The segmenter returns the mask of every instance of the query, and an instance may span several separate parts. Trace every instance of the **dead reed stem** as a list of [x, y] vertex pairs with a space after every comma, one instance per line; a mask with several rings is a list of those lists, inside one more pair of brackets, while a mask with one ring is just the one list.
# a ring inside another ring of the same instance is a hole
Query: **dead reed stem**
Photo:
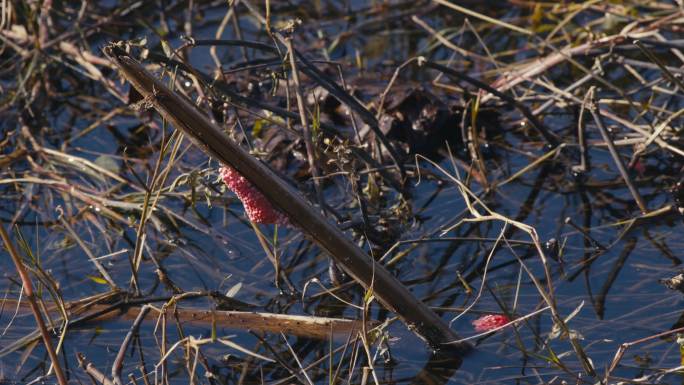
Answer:
[[62, 369], [58, 358], [52, 344], [50, 335], [46, 326], [41, 312], [39, 308], [34, 294], [32, 282], [24, 267], [22, 260], [11, 240], [3, 225], [0, 225], [0, 236], [13, 262], [22, 282], [23, 288], [42, 337], [45, 348], [50, 358], [58, 381], [60, 385], [66, 385], [67, 381]]
[[[122, 74], [139, 92], [147, 103], [154, 108], [177, 129], [182, 130], [207, 154], [236, 169], [253, 184], [307, 234], [332, 256], [339, 265], [353, 278], [365, 288], [372, 290], [375, 297], [387, 308], [396, 313], [409, 328], [433, 347], [438, 349], [442, 344], [459, 339], [445, 322], [423, 303], [414, 297], [412, 293], [381, 265], [377, 263], [324, 218], [305, 200], [264, 165], [235, 144], [187, 100], [178, 96], [145, 70], [141, 65], [118, 46], [110, 45], [104, 48], [105, 54], [118, 66]], [[453, 345], [454, 350], [461, 354], [468, 350], [469, 344]]]

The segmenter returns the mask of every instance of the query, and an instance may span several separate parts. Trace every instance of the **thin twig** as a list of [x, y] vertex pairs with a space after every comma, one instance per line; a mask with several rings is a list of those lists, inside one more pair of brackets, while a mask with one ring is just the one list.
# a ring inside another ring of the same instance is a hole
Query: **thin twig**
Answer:
[[103, 385], [115, 385], [105, 374], [100, 371], [90, 362], [86, 358], [82, 353], [77, 353], [77, 360], [80, 366], [91, 378], [91, 379], [100, 383]]
[[31, 307], [35, 319], [38, 326], [47, 352], [51, 360], [58, 381], [60, 385], [67, 385], [67, 381], [62, 369], [58, 358], [52, 344], [50, 335], [46, 326], [41, 312], [36, 301], [35, 295], [33, 291], [33, 286], [30, 278], [24, 267], [23, 263], [20, 257], [3, 225], [0, 225], [0, 235], [5, 247], [9, 254], [21, 279], [27, 299]]
[[285, 41], [288, 52], [287, 54], [291, 68], [292, 77], [294, 84], [298, 110], [302, 127], [304, 141], [307, 153], [307, 159], [316, 192], [318, 203], [321, 207], [325, 207], [325, 202], [319, 179], [320, 175], [317, 163], [316, 148], [313, 142], [313, 137], [307, 116], [307, 111], [304, 105], [304, 99], [302, 93], [302, 88], [297, 67], [294, 53], [294, 49], [291, 35]]
[[134, 335], [137, 333], [140, 326], [146, 315], [152, 307], [150, 305], [146, 305], [141, 308], [139, 313], [125, 337], [122, 343], [112, 366], [112, 378], [115, 385], [122, 385], [121, 372], [126, 351]]
[[[596, 100], [595, 95], [592, 95], [592, 101], [589, 108], [596, 124], [602, 136], [608, 147], [610, 153], [618, 170], [641, 211], [644, 215], [648, 211], [647, 207], [638, 191], [632, 182], [630, 177], [619, 155], [605, 126], [600, 111], [599, 103]], [[591, 88], [589, 92], [594, 92]]]

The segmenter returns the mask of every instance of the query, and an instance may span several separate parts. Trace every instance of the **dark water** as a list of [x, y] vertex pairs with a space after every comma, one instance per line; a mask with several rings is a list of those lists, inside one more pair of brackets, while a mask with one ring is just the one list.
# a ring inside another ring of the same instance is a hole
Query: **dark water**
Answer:
[[[681, 326], [681, 293], [669, 291], [657, 281], [677, 274], [684, 249], [682, 217], [674, 212], [637, 222], [629, 229], [622, 221], [640, 214], [604, 147], [590, 147], [589, 155], [593, 166], [582, 189], [566, 166], [578, 154], [573, 143], [561, 151], [566, 160], [547, 162], [483, 198], [489, 207], [500, 214], [534, 227], [543, 243], [555, 238], [563, 247], [560, 258], [549, 258], [555, 301], [561, 317], [577, 314], [568, 322], [601, 378], [620, 345]], [[197, 200], [192, 204], [178, 194], [168, 193], [160, 204], [177, 215], [175, 224], [168, 223], [168, 215], [159, 215], [159, 223], [150, 224], [146, 254], [155, 253], [175, 284], [185, 291], [203, 290], [224, 292], [241, 283], [235, 298], [266, 312], [360, 318], [362, 312], [326, 296], [313, 297], [321, 288], [311, 285], [303, 302], [300, 291], [314, 277], [329, 285], [327, 256], [295, 229], [278, 229], [277, 240], [282, 266], [295, 291], [274, 286], [274, 269], [244, 216], [241, 204], [229, 193], [220, 194], [215, 171], [218, 165], [185, 140], [167, 181], [196, 177]], [[372, 346], [375, 374], [380, 383], [452, 383], [457, 384], [595, 382], [584, 371], [567, 338], [548, 339], [553, 326], [548, 310], [497, 333], [474, 341], [476, 347], [459, 367], [450, 357], [437, 356], [397, 320], [386, 328], [387, 343]], [[413, 215], [400, 229], [398, 240], [418, 239], [429, 234], [434, 241], [418, 245], [389, 268], [417, 296], [438, 309], [445, 320], [451, 320], [472, 303], [483, 282], [484, 263], [504, 225], [501, 221], [465, 223], [442, 236], [459, 240], [438, 239], [442, 230], [469, 216], [458, 188], [426, 161], [420, 165], [445, 179], [445, 184], [426, 178], [410, 180]], [[108, 287], [91, 278], [99, 274], [57, 220], [57, 205], [75, 219], [70, 223], [96, 256], [110, 256], [101, 260], [119, 287], [129, 288], [130, 271], [129, 258], [134, 249], [136, 229], [106, 219], [98, 210], [44, 185], [23, 182], [20, 189], [5, 180], [0, 214], [6, 226], [19, 210], [19, 227], [40, 267], [57, 282], [63, 299], [74, 300], [107, 291]], [[303, 18], [302, 35], [323, 34], [328, 47], [339, 33], [350, 28], [357, 32], [343, 39], [326, 55], [342, 64], [348, 81], [369, 101], [381, 92], [394, 69], [406, 59], [419, 53], [435, 60], [447, 60], [452, 52], [443, 48], [431, 49], [433, 41], [407, 19], [391, 17], [413, 8], [403, 3], [370, 14], [364, 4], [349, 4], [356, 17], [345, 18], [346, 6], [314, 2], [296, 6], [280, 5], [274, 11], [275, 19]], [[525, 243], [493, 252], [482, 294], [472, 310], [452, 323], [453, 330], [463, 338], [477, 334], [470, 323], [483, 313], [507, 311], [519, 318], [547, 306], [517, 257], [546, 288], [543, 266], [534, 248]], [[140, 128], [136, 116], [120, 116], [70, 144], [63, 152], [113, 167], [129, 180], [148, 179], [158, 152], [159, 130]], [[267, 334], [265, 340], [288, 366], [297, 368], [288, 343], [314, 383], [330, 383], [330, 373], [340, 366], [338, 383], [360, 383], [367, 360], [363, 350], [351, 375], [350, 353], [334, 355], [332, 370], [325, 354], [346, 344], [344, 336], [329, 342]], [[132, 320], [118, 319], [70, 328], [62, 350], [73, 382], [87, 380], [74, 359], [76, 352], [84, 353], [95, 366], [107, 374]], [[492, 139], [486, 161], [489, 181], [502, 180], [545, 152], [541, 143], [512, 131], [519, 114], [502, 108], [500, 123], [504, 133]], [[268, 364], [216, 343], [202, 346], [203, 357], [220, 383], [278, 383], [291, 375], [281, 364]], [[653, 339], [629, 348], [613, 376], [631, 379], [680, 365], [679, 345], [670, 337]], [[643, 175], [632, 174], [651, 211], [673, 203], [667, 188], [677, 179], [683, 160], [658, 150], [643, 159]], [[73, 106], [82, 102], [64, 97], [73, 104], [43, 111], [47, 129], [31, 129], [46, 148], [59, 148], [63, 140], [94, 122], [90, 115], [77, 115]], [[162, 333], [153, 310], [142, 327], [139, 340], [126, 358], [123, 374], [132, 373], [141, 384], [140, 361], [153, 380]], [[47, 360], [41, 346], [21, 349], [0, 358], [0, 381], [27, 382], [44, 372]], [[148, 36], [148, 46], [159, 52], [159, 40], [140, 20], [158, 23], [145, 7], [129, 16], [139, 22], [124, 21], [89, 38], [94, 50], [109, 40]], [[14, 310], [6, 305], [0, 314], [0, 348], [8, 346], [35, 328], [31, 315], [23, 312], [8, 326]], [[193, 37], [212, 38], [226, 8], [201, 4]], [[435, 74], [410, 68], [396, 88], [429, 87], [449, 104], [456, 104], [460, 97], [429, 85]], [[64, 165], [57, 168], [73, 184], [81, 185], [97, 196], [115, 184]], [[10, 258], [0, 250], [1, 296], [16, 300], [20, 286]], [[334, 177], [325, 192], [330, 204], [347, 213], [352, 193], [345, 177]], [[217, 327], [216, 334], [269, 357], [274, 356], [254, 334]], [[151, 296], [169, 296], [169, 291], [157, 281], [154, 264], [146, 258], [139, 272], [142, 293]], [[464, 19], [440, 7], [421, 16], [434, 27], [454, 34]], [[544, 119], [564, 140], [573, 135], [577, 117], [558, 108]], [[527, 44], [498, 30], [483, 35], [489, 48], [496, 52]], [[171, 383], [190, 382], [181, 347], [168, 360]], [[260, 26], [241, 9], [239, 22], [245, 40], [270, 41]], [[196, 68], [209, 73], [214, 67], [207, 47], [197, 47], [189, 54], [189, 62]], [[183, 6], [170, 10], [171, 46], [180, 46]], [[2, 171], [2, 180], [32, 175], [32, 165], [23, 160]], [[240, 49], [217, 49], [224, 67], [244, 61]], [[205, 339], [213, 334], [210, 326], [184, 326], [182, 335]], [[96, 82], [78, 92], [101, 97], [112, 103], [101, 108], [119, 107], [122, 103], [106, 96]], [[599, 253], [579, 231], [564, 222], [568, 216], [608, 250]], [[116, 195], [127, 203], [142, 204], [142, 193], [126, 186]], [[604, 75], [612, 82], [630, 88], [628, 75], [617, 69]], [[21, 126], [19, 115], [10, 113], [1, 128], [7, 134]], [[528, 235], [507, 225], [507, 239], [530, 242]], [[384, 321], [390, 315], [374, 302], [368, 317]], [[559, 85], [573, 72], [566, 67], [549, 72]], [[174, 324], [169, 322], [167, 349], [182, 337]], [[349, 301], [361, 303], [364, 292], [358, 287], [347, 291]], [[299, 189], [311, 194], [312, 181], [292, 178]], [[514, 8], [499, 15], [507, 19], [527, 14], [528, 10]], [[681, 96], [667, 99], [670, 112], [682, 108]], [[214, 307], [208, 300], [185, 301], [183, 306]], [[649, 90], [631, 95], [639, 103], [651, 97]], [[206, 382], [204, 365], [198, 365], [196, 382]], [[123, 216], [133, 221], [140, 211], [122, 209]], [[679, 375], [671, 373], [660, 380], [670, 383], [680, 382]], [[590, 141], [601, 137], [593, 125], [587, 130]], [[458, 274], [468, 282], [474, 293], [467, 296]], [[440, 157], [439, 164], [453, 174], [450, 160]], [[473, 34], [464, 34], [464, 45], [475, 47]], [[635, 111], [615, 109], [624, 118], [634, 118]], [[650, 103], [660, 106], [668, 97], [659, 94]], [[660, 76], [656, 70], [642, 72], [646, 80]], [[187, 194], [190, 184], [179, 184], [175, 192]], [[262, 226], [267, 238], [274, 239], [273, 227]], [[223, 39], [237, 38], [229, 25]], [[291, 165], [282, 172], [293, 177], [297, 167]], [[323, 49], [310, 49], [310, 56], [323, 56]], [[484, 188], [473, 182], [472, 190], [479, 194]], [[42, 296], [49, 299], [45, 287], [37, 284]], [[299, 43], [304, 46], [317, 40], [310, 37]], [[389, 258], [410, 247], [403, 244]], [[550, 364], [554, 355], [564, 366]], [[211, 190], [210, 205], [202, 194]], [[259, 53], [248, 51], [250, 58], [263, 57]], [[620, 149], [628, 158], [629, 147]]]

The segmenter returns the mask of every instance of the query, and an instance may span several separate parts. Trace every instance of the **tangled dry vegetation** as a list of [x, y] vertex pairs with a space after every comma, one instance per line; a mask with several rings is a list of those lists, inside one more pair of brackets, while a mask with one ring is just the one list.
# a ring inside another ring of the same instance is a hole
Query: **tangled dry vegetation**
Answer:
[[682, 138], [684, 107], [684, 4], [680, 1], [496, 2], [497, 7], [447, 0], [358, 3], [327, 1], [15, 1], [3, 0], [0, 25], [0, 218], [3, 249], [0, 255], [0, 382], [91, 382], [104, 384], [247, 383], [517, 383], [636, 384], [671, 383], [682, 374], [684, 318], [678, 308], [684, 279], [677, 275], [684, 248], [684, 148]]

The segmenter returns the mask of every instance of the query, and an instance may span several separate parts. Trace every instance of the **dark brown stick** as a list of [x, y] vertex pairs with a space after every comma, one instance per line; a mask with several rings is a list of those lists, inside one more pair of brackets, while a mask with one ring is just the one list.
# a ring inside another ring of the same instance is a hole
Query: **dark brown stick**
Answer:
[[15, 265], [16, 270], [20, 276], [24, 289], [25, 294], [39, 328], [45, 347], [52, 362], [56, 376], [60, 385], [67, 385], [67, 381], [62, 370], [60, 363], [52, 344], [51, 339], [39, 308], [36, 302], [31, 281], [24, 267], [20, 257], [4, 227], [0, 224], [0, 236]]
[[90, 362], [86, 358], [82, 353], [77, 353], [77, 358], [79, 365], [91, 378], [91, 380], [97, 381], [103, 385], [115, 385], [105, 374], [100, 371]]
[[593, 94], [590, 106], [590, 111], [601, 134], [607, 146], [617, 168], [629, 190], [641, 211], [644, 214], [648, 212], [646, 205], [638, 191], [632, 182], [623, 163], [603, 122], [599, 105]]
[[684, 90], [684, 83], [670, 72], [666, 65], [656, 56], [639, 40], [635, 40], [633, 43], [654, 63], [663, 71], [663, 75], [670, 81], [675, 85], [676, 85], [681, 89], [679, 90]]
[[606, 247], [592, 237], [588, 231], [584, 228], [575, 223], [570, 217], [565, 217], [564, 223], [572, 227], [581, 233], [587, 241], [588, 241], [598, 250], [605, 251], [609, 250]]
[[121, 372], [126, 351], [134, 335], [137, 333], [140, 326], [146, 315], [152, 307], [150, 305], [146, 305], [141, 308], [139, 313], [121, 345], [112, 367], [112, 378], [115, 385], [123, 385], [121, 377]]
[[[104, 48], [104, 52], [119, 68], [121, 72], [145, 99], [153, 107], [177, 129], [181, 129], [187, 135], [207, 154], [237, 170], [252, 183], [274, 204], [335, 259], [338, 264], [354, 279], [367, 289], [371, 289], [381, 304], [398, 315], [407, 326], [434, 348], [440, 348], [444, 343], [458, 339], [456, 335], [440, 317], [418, 299], [391, 274], [344, 235], [341, 231], [326, 220], [301, 195], [280, 179], [267, 167], [234, 143], [215, 125], [189, 101], [175, 94], [160, 81], [151, 75], [122, 49], [114, 44]], [[469, 345], [456, 345], [457, 354], [462, 354], [468, 349]]]

